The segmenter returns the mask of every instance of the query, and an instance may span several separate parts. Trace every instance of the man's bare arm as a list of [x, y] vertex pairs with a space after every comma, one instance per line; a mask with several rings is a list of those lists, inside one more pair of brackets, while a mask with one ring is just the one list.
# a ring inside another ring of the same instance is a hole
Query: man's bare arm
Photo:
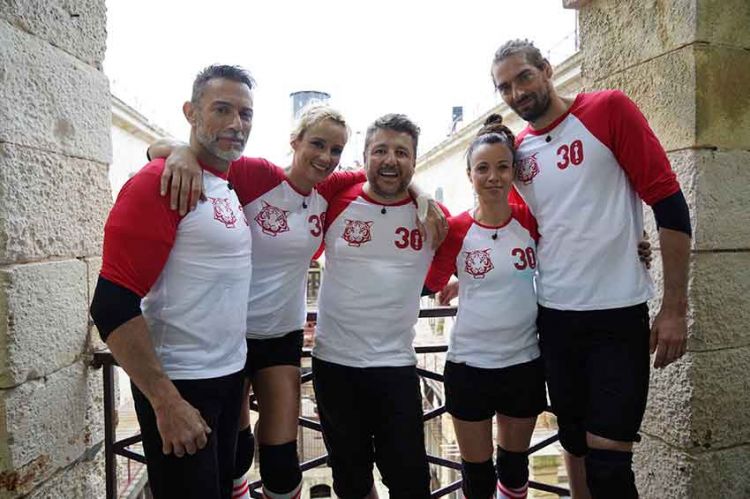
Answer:
[[211, 430], [197, 410], [184, 400], [172, 382], [164, 372], [153, 348], [145, 320], [139, 315], [122, 324], [107, 336], [106, 343], [120, 366], [124, 369], [133, 382], [143, 393], [149, 401], [156, 415], [157, 426], [163, 442], [162, 451], [166, 454], [174, 453], [177, 457], [182, 457], [185, 453], [192, 454], [206, 446], [207, 435]]
[[160, 193], [163, 197], [169, 190], [170, 196], [170, 207], [174, 210], [179, 209], [179, 213], [183, 215], [195, 209], [203, 193], [202, 170], [195, 156], [186, 143], [170, 139], [160, 139], [149, 146], [147, 153], [148, 159], [159, 158], [167, 158], [160, 182]]
[[665, 228], [660, 228], [659, 233], [664, 280], [662, 304], [652, 326], [650, 346], [651, 353], [656, 352], [654, 367], [659, 368], [664, 367], [678, 359], [685, 353], [687, 341], [687, 309], [688, 299], [687, 295], [690, 249], [690, 236], [683, 232]]

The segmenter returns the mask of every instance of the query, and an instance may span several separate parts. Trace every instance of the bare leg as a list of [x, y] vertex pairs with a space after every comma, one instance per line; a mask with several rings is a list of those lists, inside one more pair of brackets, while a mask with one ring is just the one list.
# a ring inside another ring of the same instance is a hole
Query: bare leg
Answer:
[[567, 472], [572, 499], [591, 499], [591, 497], [586, 480], [584, 457], [577, 457], [563, 450], [563, 455]]

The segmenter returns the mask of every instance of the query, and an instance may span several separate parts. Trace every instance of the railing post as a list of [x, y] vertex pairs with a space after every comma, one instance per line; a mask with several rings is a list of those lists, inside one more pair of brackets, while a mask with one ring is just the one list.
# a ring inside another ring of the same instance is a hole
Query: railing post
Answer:
[[114, 423], [114, 380], [113, 363], [104, 361], [103, 366], [104, 404], [104, 424], [105, 470], [106, 494], [107, 499], [117, 499], [116, 460], [114, 453], [115, 432]]

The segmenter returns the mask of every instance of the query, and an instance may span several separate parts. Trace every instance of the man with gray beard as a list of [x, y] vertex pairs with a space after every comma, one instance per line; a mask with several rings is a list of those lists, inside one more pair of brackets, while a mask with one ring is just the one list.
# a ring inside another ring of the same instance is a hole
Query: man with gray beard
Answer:
[[159, 191], [164, 158], [151, 161], [123, 186], [105, 224], [102, 268], [90, 311], [101, 336], [131, 379], [134, 401], [142, 434], [151, 491], [156, 499], [171, 498], [221, 499], [231, 497], [235, 449], [246, 351], [245, 318], [251, 273], [251, 236], [238, 199], [226, 179], [230, 163], [241, 155], [252, 126], [254, 80], [240, 67], [213, 65], [201, 71], [194, 82], [192, 98], [182, 108], [191, 127], [190, 146], [201, 164], [206, 201], [184, 216], [174, 212]]

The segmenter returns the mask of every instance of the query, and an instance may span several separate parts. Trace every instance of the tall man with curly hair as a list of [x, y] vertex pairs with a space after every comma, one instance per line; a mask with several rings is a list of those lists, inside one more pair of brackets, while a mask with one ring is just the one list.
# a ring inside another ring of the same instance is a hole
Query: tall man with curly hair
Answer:
[[[649, 378], [649, 353], [655, 353], [654, 368], [663, 368], [685, 354], [688, 264], [691, 231], [688, 207], [665, 152], [637, 106], [620, 91], [610, 90], [579, 94], [573, 98], [560, 97], [553, 84], [551, 65], [530, 41], [512, 39], [497, 50], [490, 68], [494, 85], [507, 105], [529, 124], [517, 137], [517, 177], [513, 195], [526, 201], [537, 221], [541, 237], [538, 247], [538, 329], [552, 407], [558, 418], [561, 445], [573, 456], [585, 457], [586, 480], [593, 498], [636, 498], [637, 494], [632, 466], [632, 445], [637, 439], [646, 404]], [[649, 273], [638, 260], [636, 247], [643, 231], [642, 200], [652, 207], [658, 225], [663, 264], [663, 294], [661, 308], [650, 324], [646, 301], [653, 296]]]

